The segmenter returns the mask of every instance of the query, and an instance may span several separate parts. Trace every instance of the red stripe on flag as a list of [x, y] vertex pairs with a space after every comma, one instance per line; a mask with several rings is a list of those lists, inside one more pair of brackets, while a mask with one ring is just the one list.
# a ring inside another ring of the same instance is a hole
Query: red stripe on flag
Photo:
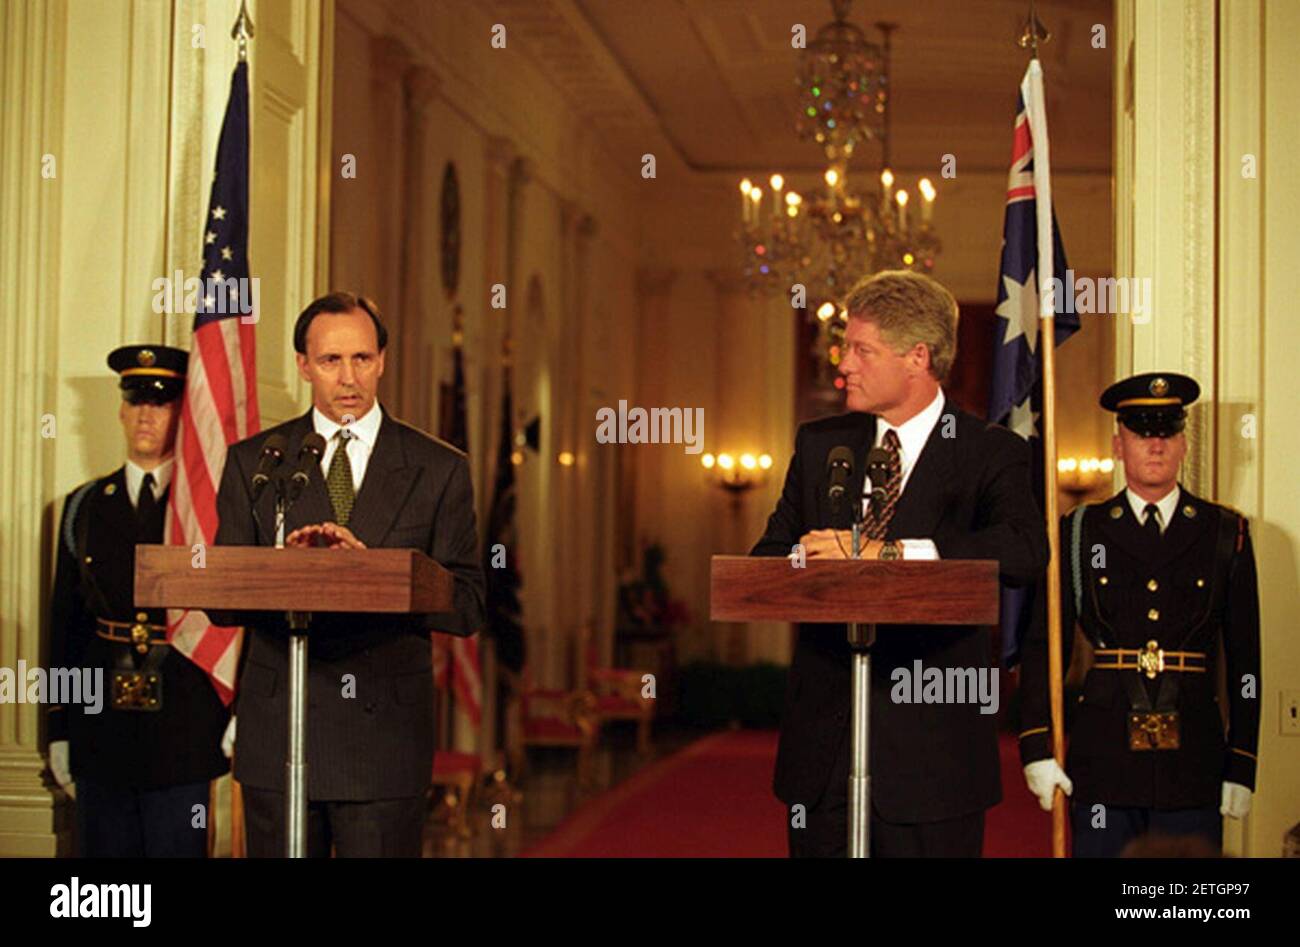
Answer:
[[223, 429], [226, 445], [237, 442], [240, 438], [232, 408], [234, 404], [234, 394], [224, 342], [218, 322], [210, 322], [194, 332], [194, 343], [201, 355], [208, 388], [215, 403], [218, 407], [217, 414]]
[[[177, 515], [181, 527], [176, 535], [177, 541], [186, 544], [211, 541], [215, 536], [218, 523], [216, 512], [216, 492], [209, 476], [206, 455], [198, 436], [197, 427], [191, 411], [192, 398], [187, 397], [183, 408], [180, 429], [183, 465], [178, 466], [177, 472], [180, 476], [176, 492]], [[191, 510], [199, 523], [202, 535], [196, 536], [187, 535], [180, 512], [185, 509]]]

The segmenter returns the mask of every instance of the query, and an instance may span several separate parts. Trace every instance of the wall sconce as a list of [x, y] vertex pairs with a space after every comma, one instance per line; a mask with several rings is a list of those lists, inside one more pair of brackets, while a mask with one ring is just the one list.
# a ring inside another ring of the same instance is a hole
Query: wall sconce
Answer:
[[744, 453], [737, 457], [729, 453], [715, 455], [707, 453], [701, 456], [701, 463], [712, 481], [737, 497], [762, 483], [772, 465], [772, 457], [765, 453], [759, 455]]
[[1092, 492], [1105, 480], [1109, 479], [1114, 469], [1114, 460], [1110, 458], [1086, 458], [1069, 457], [1057, 459], [1058, 473], [1057, 480], [1059, 487], [1077, 498]]

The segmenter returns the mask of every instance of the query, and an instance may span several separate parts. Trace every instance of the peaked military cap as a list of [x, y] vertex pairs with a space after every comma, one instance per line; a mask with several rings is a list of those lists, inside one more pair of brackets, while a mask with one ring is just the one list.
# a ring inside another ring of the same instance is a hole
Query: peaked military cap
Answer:
[[181, 349], [160, 345], [130, 345], [117, 348], [108, 355], [107, 362], [110, 368], [121, 376], [119, 386], [123, 393], [123, 399], [132, 404], [164, 404], [176, 399], [183, 393], [188, 362], [188, 353]]
[[1185, 375], [1167, 372], [1151, 372], [1136, 375], [1112, 384], [1101, 394], [1100, 405], [1107, 410], [1116, 412], [1119, 422], [1142, 437], [1170, 437], [1183, 430], [1186, 418], [1186, 406], [1196, 401], [1200, 393], [1199, 383]]

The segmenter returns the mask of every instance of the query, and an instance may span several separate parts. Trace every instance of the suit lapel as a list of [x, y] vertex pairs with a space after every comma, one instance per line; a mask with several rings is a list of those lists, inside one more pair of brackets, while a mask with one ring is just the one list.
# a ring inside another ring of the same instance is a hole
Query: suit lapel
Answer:
[[940, 415], [911, 471], [897, 505], [887, 533], [890, 539], [932, 536], [946, 508], [945, 496], [953, 487], [953, 455], [955, 438], [943, 437], [944, 417], [950, 412], [946, 394]]
[[401, 445], [401, 435], [396, 421], [385, 412], [380, 426], [377, 439], [366, 466], [366, 471], [360, 490], [356, 496], [349, 523], [350, 530], [368, 546], [379, 546], [391, 528], [394, 519], [404, 503], [420, 469], [406, 465]]

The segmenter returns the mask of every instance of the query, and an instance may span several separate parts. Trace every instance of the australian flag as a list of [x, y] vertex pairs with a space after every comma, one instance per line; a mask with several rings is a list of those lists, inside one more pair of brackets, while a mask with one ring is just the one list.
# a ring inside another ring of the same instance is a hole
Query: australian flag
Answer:
[[[1041, 361], [1038, 350], [1040, 293], [1047, 290], [1039, 273], [1038, 208], [1039, 191], [1044, 191], [1050, 207], [1050, 179], [1041, 68], [1036, 58], [1030, 62], [1020, 86], [1014, 130], [998, 285], [989, 420], [1005, 425], [1030, 442], [1032, 482], [1041, 510], [1043, 506], [1044, 452], [1040, 426], [1042, 388]], [[1019, 645], [1031, 615], [1033, 588], [1003, 588], [1001, 606], [1002, 656], [1004, 666], [1011, 667], [1019, 660]], [[1067, 285], [1067, 260], [1053, 210], [1051, 214], [1052, 276], [1062, 284], [1055, 296], [1055, 343], [1059, 346], [1081, 326], [1074, 306], [1065, 304], [1074, 287]], [[1042, 141], [1035, 141], [1035, 129]]]

